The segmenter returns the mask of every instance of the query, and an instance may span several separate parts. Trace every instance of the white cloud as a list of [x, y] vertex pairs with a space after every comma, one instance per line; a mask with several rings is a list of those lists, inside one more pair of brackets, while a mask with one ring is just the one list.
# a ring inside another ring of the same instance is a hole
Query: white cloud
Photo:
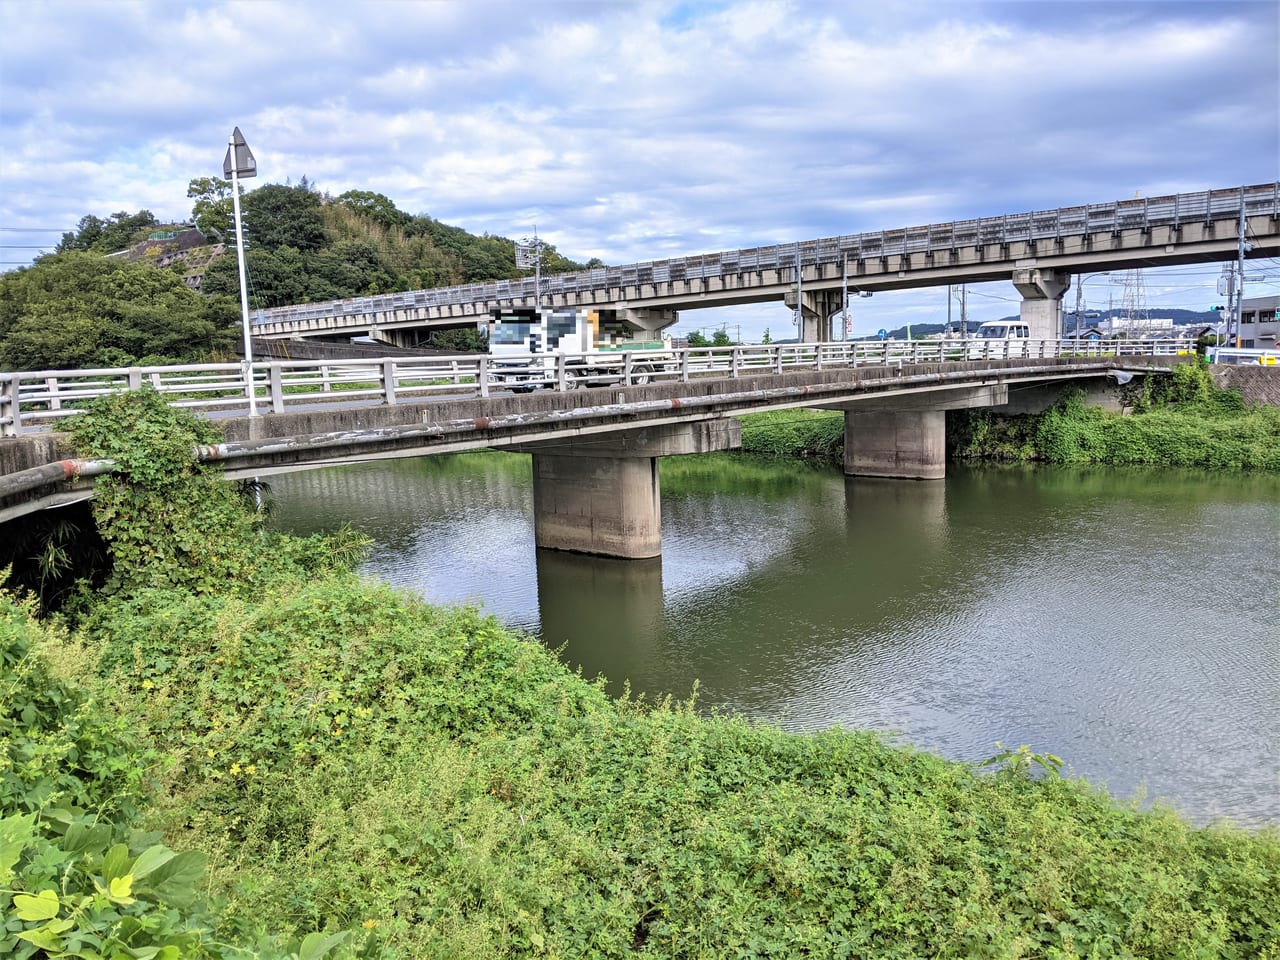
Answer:
[[[426, 212], [472, 231], [518, 235], [537, 227], [567, 255], [616, 263], [1073, 204], [1267, 181], [1280, 172], [1280, 26], [1267, 3], [953, 3], [649, 2], [604, 4], [383, 0], [354, 4], [333, 0], [188, 3], [0, 0], [7, 30], [0, 37], [0, 133], [0, 226], [73, 228], [80, 216], [148, 207], [164, 218], [187, 214], [186, 181], [219, 172], [227, 134], [239, 124], [258, 157], [261, 183], [306, 177], [334, 194], [353, 188], [378, 190], [411, 213]], [[858, 331], [898, 325], [890, 315], [946, 310], [945, 292], [925, 291], [858, 302]], [[790, 325], [782, 306], [739, 308], [753, 332]], [[1170, 295], [1198, 307], [1196, 285], [1172, 283]], [[1016, 303], [974, 296], [983, 309], [1011, 312]]]

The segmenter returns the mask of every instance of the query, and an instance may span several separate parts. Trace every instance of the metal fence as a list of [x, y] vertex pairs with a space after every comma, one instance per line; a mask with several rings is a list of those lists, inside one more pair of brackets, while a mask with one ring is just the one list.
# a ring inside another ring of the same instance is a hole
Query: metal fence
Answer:
[[91, 400], [120, 391], [150, 387], [164, 396], [169, 404], [212, 416], [245, 414], [250, 381], [257, 406], [274, 413], [320, 406], [386, 404], [444, 398], [487, 397], [500, 391], [541, 389], [566, 390], [603, 386], [636, 386], [706, 377], [731, 378], [805, 370], [1006, 359], [1042, 359], [1062, 357], [1170, 356], [1194, 352], [1192, 340], [973, 340], [859, 341], [694, 348], [655, 352], [651, 350], [585, 355], [504, 355], [497, 361], [488, 356], [388, 358], [376, 360], [297, 360], [253, 364], [251, 382], [248, 364], [210, 364], [0, 373], [0, 437], [54, 428], [58, 421], [81, 411]]

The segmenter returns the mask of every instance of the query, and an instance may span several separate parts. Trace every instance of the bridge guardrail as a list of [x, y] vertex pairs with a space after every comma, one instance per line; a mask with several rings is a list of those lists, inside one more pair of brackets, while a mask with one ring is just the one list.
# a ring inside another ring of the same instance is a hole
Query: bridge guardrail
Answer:
[[1219, 348], [1209, 347], [1207, 353], [1210, 362], [1238, 365], [1251, 365], [1274, 366], [1280, 365], [1280, 349]]
[[[1170, 356], [1195, 352], [1195, 342], [1187, 338], [1164, 340], [919, 340], [851, 341], [673, 349], [656, 358], [651, 350], [585, 355], [558, 355], [549, 367], [546, 355], [509, 355], [502, 362], [524, 364], [533, 376], [524, 385], [562, 391], [582, 386], [636, 386], [706, 377], [736, 378], [809, 369], [1013, 359], [1045, 359], [1061, 357]], [[383, 404], [434, 397], [487, 396], [504, 389], [488, 355], [380, 359], [271, 361], [252, 365], [254, 399], [272, 413], [282, 413], [302, 405], [372, 402]], [[163, 394], [171, 405], [207, 412], [245, 409], [250, 380], [248, 363], [206, 364], [0, 373], [0, 437], [52, 428], [61, 419], [79, 413], [89, 400], [116, 392], [149, 386]], [[1268, 351], [1222, 351], [1218, 356], [1263, 354]], [[588, 366], [591, 372], [583, 378], [574, 369]]]

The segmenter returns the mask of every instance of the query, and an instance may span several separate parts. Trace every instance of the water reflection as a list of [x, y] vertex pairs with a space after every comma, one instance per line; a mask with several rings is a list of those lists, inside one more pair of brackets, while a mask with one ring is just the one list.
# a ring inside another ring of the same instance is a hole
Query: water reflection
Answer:
[[303, 533], [349, 520], [380, 543], [367, 571], [439, 602], [478, 602], [517, 628], [538, 634], [570, 663], [652, 695], [687, 696], [696, 677], [702, 702], [808, 730], [838, 724], [891, 731], [958, 760], [990, 756], [997, 740], [1062, 754], [1076, 770], [1126, 796], [1142, 785], [1200, 821], [1223, 813], [1247, 823], [1280, 822], [1280, 621], [1274, 582], [1280, 563], [1280, 478], [1133, 470], [1017, 468], [954, 469], [945, 483], [848, 480], [836, 471], [722, 455], [663, 461], [663, 558], [643, 563], [612, 561], [534, 549], [528, 458], [489, 454], [373, 464], [275, 478], [278, 523]]

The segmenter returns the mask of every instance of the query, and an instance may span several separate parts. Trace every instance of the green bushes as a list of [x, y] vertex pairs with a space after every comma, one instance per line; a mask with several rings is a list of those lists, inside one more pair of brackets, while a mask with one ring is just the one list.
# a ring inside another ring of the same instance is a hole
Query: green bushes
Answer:
[[742, 448], [744, 452], [796, 456], [838, 457], [843, 445], [844, 419], [842, 413], [799, 409], [763, 412], [742, 417]]
[[1126, 417], [1084, 404], [1081, 394], [1073, 394], [1040, 416], [998, 416], [986, 410], [953, 412], [948, 422], [948, 446], [953, 459], [1040, 460], [1055, 463], [1149, 464], [1167, 466], [1280, 471], [1280, 407], [1246, 408], [1238, 393], [1217, 390], [1204, 363], [1178, 365], [1168, 377], [1148, 377], [1124, 398], [1134, 412]]
[[208, 926], [198, 904], [197, 885], [204, 871], [205, 857], [199, 852], [174, 853], [155, 838], [129, 829], [142, 795], [144, 772], [159, 761], [158, 755], [133, 747], [133, 733], [122, 719], [111, 715], [52, 674], [38, 648], [49, 640], [46, 630], [32, 620], [30, 609], [0, 592], [0, 907], [0, 954], [21, 958], [38, 956], [175, 958], [220, 955], [209, 943]]
[[1194, 830], [1171, 813], [1127, 810], [1085, 784], [1050, 776], [1035, 781], [1018, 762], [991, 776], [854, 731], [796, 735], [732, 718], [699, 716], [691, 704], [611, 702], [595, 684], [568, 672], [547, 650], [468, 610], [438, 610], [340, 574], [306, 583], [280, 581], [260, 598], [202, 596], [170, 591], [104, 601], [80, 636], [97, 654], [96, 669], [140, 739], [172, 758], [151, 816], [169, 837], [211, 851], [211, 881], [222, 898], [221, 936], [241, 936], [263, 917], [285, 934], [302, 930], [354, 931], [352, 944], [368, 955], [408, 956], [913, 957], [1037, 956], [1256, 957], [1280, 935], [1280, 837], [1226, 829]]
[[[206, 554], [160, 544], [146, 579], [120, 575], [113, 590], [82, 603], [73, 634], [41, 627], [7, 598], [3, 697], [6, 803], [0, 821], [0, 892], [8, 947], [29, 953], [66, 947], [73, 933], [99, 955], [150, 958], [244, 953], [229, 942], [310, 959], [331, 948], [366, 957], [1146, 957], [1280, 958], [1280, 834], [1192, 828], [1171, 813], [1124, 808], [1083, 782], [1029, 774], [1036, 755], [1008, 750], [994, 775], [846, 730], [803, 735], [695, 711], [693, 704], [615, 702], [544, 649], [470, 610], [438, 610], [342, 571], [338, 552], [271, 540], [290, 559], [268, 562], [256, 546], [263, 536], [248, 519], [217, 545], [258, 566], [249, 577], [206, 577]], [[146, 822], [172, 847], [205, 851], [217, 915], [201, 915], [193, 894], [202, 854], [170, 854], [155, 838], [128, 833], [128, 811], [150, 782]], [[186, 530], [182, 496], [144, 497], [153, 481], [133, 472], [139, 511], [174, 509], [168, 531]], [[78, 678], [94, 698], [79, 695], [46, 664]], [[104, 522], [109, 543], [126, 520], [118, 511]], [[29, 655], [36, 635], [45, 661]]]

